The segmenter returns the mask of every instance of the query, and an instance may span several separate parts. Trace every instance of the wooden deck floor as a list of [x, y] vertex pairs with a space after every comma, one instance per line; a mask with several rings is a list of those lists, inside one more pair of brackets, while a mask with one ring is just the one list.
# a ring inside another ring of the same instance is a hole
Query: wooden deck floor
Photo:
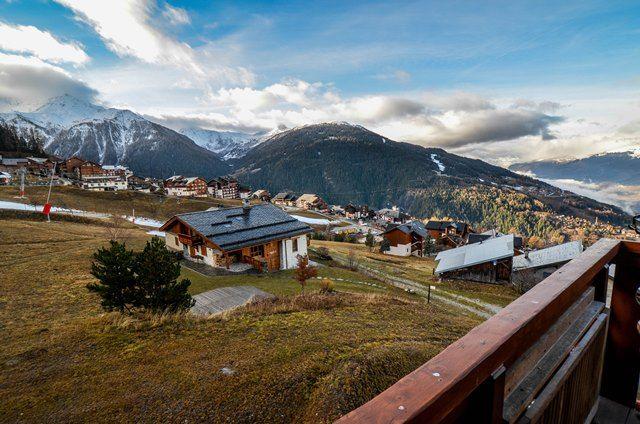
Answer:
[[243, 305], [251, 301], [273, 297], [273, 295], [252, 286], [236, 286], [232, 287], [225, 287], [212, 290], [198, 294], [193, 296], [196, 302], [190, 311], [197, 315], [208, 315], [226, 311]]
[[604, 397], [600, 397], [599, 399], [598, 410], [592, 424], [640, 424], [640, 412], [634, 410], [630, 408], [623, 406]]

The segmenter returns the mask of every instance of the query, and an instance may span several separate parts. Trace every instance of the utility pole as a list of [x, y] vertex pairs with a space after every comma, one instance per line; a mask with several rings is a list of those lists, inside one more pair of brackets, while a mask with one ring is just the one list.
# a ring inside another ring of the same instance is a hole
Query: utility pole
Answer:
[[25, 197], [25, 179], [26, 173], [27, 171], [25, 167], [21, 167], [23, 168], [19, 168], [20, 182], [20, 197], [21, 199]]
[[56, 164], [54, 161], [54, 165], [51, 171], [51, 176], [48, 193], [47, 200], [43, 208], [43, 212], [47, 217], [47, 221], [50, 222], [50, 212], [51, 208], [50, 199], [52, 188], [53, 179], [55, 174], [55, 170]]

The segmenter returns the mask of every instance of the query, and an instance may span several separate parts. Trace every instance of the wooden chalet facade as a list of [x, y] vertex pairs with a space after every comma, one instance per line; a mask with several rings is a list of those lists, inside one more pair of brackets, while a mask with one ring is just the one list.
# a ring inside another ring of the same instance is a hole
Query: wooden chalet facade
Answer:
[[412, 221], [407, 223], [395, 226], [385, 231], [382, 235], [389, 243], [390, 249], [384, 253], [397, 256], [423, 256], [426, 238], [430, 236], [420, 221]]
[[166, 243], [168, 248], [182, 252], [186, 259], [202, 262], [214, 267], [233, 269], [243, 268], [238, 264], [247, 264], [261, 272], [296, 268], [298, 256], [307, 257], [307, 235], [312, 229], [272, 204], [266, 203], [258, 205], [230, 208], [181, 214], [175, 216], [166, 222], [159, 230], [166, 232]]
[[193, 177], [173, 176], [164, 181], [164, 188], [167, 194], [171, 196], [188, 197], [206, 197], [207, 193], [207, 182], [203, 179], [199, 177]]
[[220, 177], [213, 179], [207, 183], [207, 190], [208, 194], [216, 198], [227, 199], [235, 199], [240, 198], [239, 193], [240, 185], [239, 187], [238, 181], [232, 178]]

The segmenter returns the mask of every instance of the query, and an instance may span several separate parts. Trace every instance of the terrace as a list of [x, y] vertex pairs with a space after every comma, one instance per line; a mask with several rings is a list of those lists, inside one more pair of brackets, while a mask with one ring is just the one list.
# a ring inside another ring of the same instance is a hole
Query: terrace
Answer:
[[[638, 293], [640, 282], [640, 243], [602, 239], [494, 316], [472, 330], [432, 359], [365, 404], [342, 417], [338, 423], [366, 423], [415, 422], [425, 423], [458, 422], [491, 423], [539, 422], [578, 423], [590, 422], [607, 423], [637, 423], [636, 407], [640, 372], [640, 300]], [[615, 264], [614, 281], [610, 282], [610, 266]]]

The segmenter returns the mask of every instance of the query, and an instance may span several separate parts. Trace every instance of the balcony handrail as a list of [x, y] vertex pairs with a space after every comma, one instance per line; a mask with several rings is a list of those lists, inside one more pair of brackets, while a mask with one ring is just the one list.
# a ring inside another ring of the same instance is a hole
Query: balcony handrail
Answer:
[[[429, 361], [397, 382], [373, 399], [339, 419], [339, 423], [439, 422], [445, 419], [500, 368], [514, 363], [518, 357], [527, 351], [590, 286], [606, 267], [619, 253], [624, 242], [610, 239], [602, 239], [489, 319], [449, 346]], [[639, 249], [635, 245], [632, 250]]]

